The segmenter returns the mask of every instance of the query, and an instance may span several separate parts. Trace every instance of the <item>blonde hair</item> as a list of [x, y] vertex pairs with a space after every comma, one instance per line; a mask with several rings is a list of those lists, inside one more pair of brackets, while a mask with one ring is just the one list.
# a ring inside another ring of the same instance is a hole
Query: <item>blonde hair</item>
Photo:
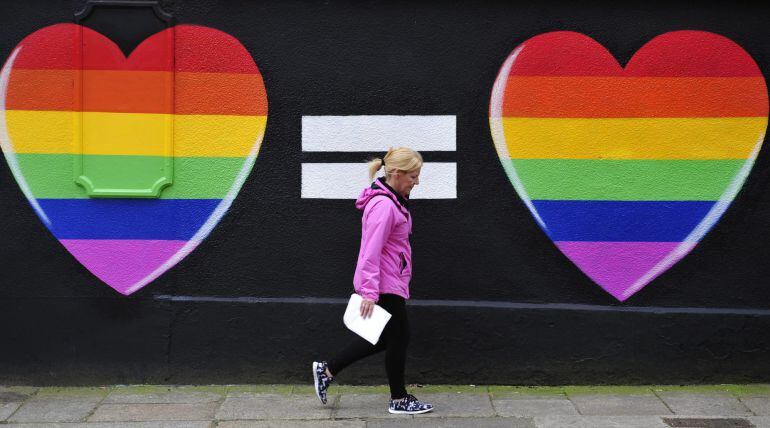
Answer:
[[383, 158], [376, 158], [368, 162], [369, 176], [370, 180], [373, 180], [377, 172], [384, 166], [386, 177], [397, 171], [410, 172], [421, 168], [423, 161], [422, 157], [418, 152], [406, 147], [399, 147], [395, 148], [390, 148]]

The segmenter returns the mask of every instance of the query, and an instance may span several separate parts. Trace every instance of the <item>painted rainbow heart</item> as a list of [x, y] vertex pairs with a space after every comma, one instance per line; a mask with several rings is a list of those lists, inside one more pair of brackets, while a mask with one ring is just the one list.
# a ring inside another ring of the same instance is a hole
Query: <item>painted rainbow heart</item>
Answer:
[[497, 152], [512, 184], [546, 234], [568, 258], [601, 287], [622, 302], [687, 255], [724, 213], [744, 182], [761, 147], [767, 126], [768, 106], [767, 86], [757, 65], [741, 47], [725, 37], [702, 31], [678, 31], [657, 36], [638, 50], [624, 69], [601, 44], [577, 32], [552, 32], [533, 37], [516, 48], [506, 60], [494, 84], [490, 106], [490, 125]]
[[232, 36], [204, 26], [179, 25], [160, 32], [144, 40], [127, 59], [111, 40], [94, 31], [74, 24], [58, 24], [40, 29], [22, 40], [9, 57], [0, 75], [3, 114], [0, 120], [0, 144], [17, 183], [42, 221], [71, 254], [96, 276], [122, 294], [132, 294], [162, 274], [190, 253], [213, 229], [230, 206], [254, 164], [266, 126], [267, 104], [263, 78], [247, 50]]

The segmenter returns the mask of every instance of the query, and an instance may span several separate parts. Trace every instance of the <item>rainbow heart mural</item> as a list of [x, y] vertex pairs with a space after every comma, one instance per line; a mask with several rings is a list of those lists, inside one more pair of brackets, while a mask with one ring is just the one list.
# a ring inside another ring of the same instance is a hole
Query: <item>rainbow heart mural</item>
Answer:
[[112, 41], [95, 31], [73, 24], [57, 24], [37, 30], [19, 43], [5, 63], [0, 76], [3, 115], [0, 124], [0, 143], [14, 177], [40, 219], [71, 254], [96, 276], [122, 294], [132, 294], [175, 265], [205, 239], [231, 205], [254, 164], [266, 126], [267, 102], [263, 78], [249, 53], [238, 40], [227, 34], [204, 26], [182, 25], [172, 27], [147, 38], [126, 58]]
[[767, 126], [768, 106], [767, 86], [757, 65], [739, 45], [724, 37], [703, 31], [678, 31], [657, 36], [639, 49], [624, 69], [602, 45], [586, 35], [573, 32], [552, 32], [533, 37], [516, 48], [506, 60], [494, 84], [490, 106], [490, 126], [498, 155], [514, 188], [546, 234], [567, 257], [591, 279], [620, 301], [624, 301], [688, 254], [725, 212], [744, 182], [761, 147]]

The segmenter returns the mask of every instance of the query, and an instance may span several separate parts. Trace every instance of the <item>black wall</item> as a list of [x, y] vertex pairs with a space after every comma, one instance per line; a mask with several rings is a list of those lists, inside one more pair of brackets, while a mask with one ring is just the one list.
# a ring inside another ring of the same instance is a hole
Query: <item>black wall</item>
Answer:
[[[30, 384], [307, 382], [312, 358], [326, 356], [349, 338], [341, 321], [343, 303], [275, 301], [243, 298], [323, 297], [344, 299], [350, 294], [360, 235], [360, 214], [350, 201], [300, 199], [301, 162], [364, 160], [370, 153], [307, 155], [301, 149], [301, 115], [396, 114], [457, 115], [457, 153], [425, 153], [425, 159], [458, 162], [458, 199], [414, 201], [414, 273], [410, 314], [413, 328], [407, 382], [544, 384], [722, 382], [770, 382], [770, 191], [770, 159], [765, 146], [741, 192], [717, 225], [688, 256], [622, 305], [596, 285], [562, 255], [539, 228], [509, 182], [495, 152], [489, 129], [488, 110], [491, 88], [501, 64], [516, 45], [535, 35], [556, 29], [586, 33], [604, 45], [624, 64], [640, 46], [661, 33], [683, 29], [711, 31], [730, 38], [751, 54], [765, 74], [770, 66], [768, 7], [722, 2], [629, 2], [624, 4], [575, 2], [259, 2], [210, 0], [165, 2], [177, 22], [211, 26], [237, 37], [250, 52], [264, 77], [269, 103], [267, 132], [255, 166], [233, 206], [205, 242], [169, 272], [129, 298], [119, 295], [81, 266], [39, 222], [3, 161], [0, 170], [0, 383]], [[72, 22], [83, 1], [25, 1], [0, 4], [0, 57], [5, 58], [22, 38], [42, 27], [59, 22]], [[380, 357], [374, 357], [341, 377], [343, 383], [385, 383]], [[179, 301], [166, 296], [228, 297], [233, 299]]]

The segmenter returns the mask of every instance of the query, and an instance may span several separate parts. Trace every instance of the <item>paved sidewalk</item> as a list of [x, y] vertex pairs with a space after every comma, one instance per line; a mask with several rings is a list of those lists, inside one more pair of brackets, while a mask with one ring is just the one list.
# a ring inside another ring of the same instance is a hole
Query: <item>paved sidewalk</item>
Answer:
[[436, 406], [435, 412], [416, 416], [390, 415], [387, 411], [387, 387], [331, 386], [328, 406], [322, 406], [309, 386], [275, 385], [239, 385], [235, 386], [116, 386], [92, 388], [72, 388], [0, 387], [0, 426], [25, 428], [42, 427], [183, 427], [198, 428], [221, 427], [230, 428], [253, 427], [514, 427], [637, 427], [642, 428], [665, 427], [770, 427], [770, 385], [720, 385], [687, 387], [665, 386], [635, 387], [543, 387], [539, 388], [492, 386], [427, 386], [409, 388], [412, 393]]

